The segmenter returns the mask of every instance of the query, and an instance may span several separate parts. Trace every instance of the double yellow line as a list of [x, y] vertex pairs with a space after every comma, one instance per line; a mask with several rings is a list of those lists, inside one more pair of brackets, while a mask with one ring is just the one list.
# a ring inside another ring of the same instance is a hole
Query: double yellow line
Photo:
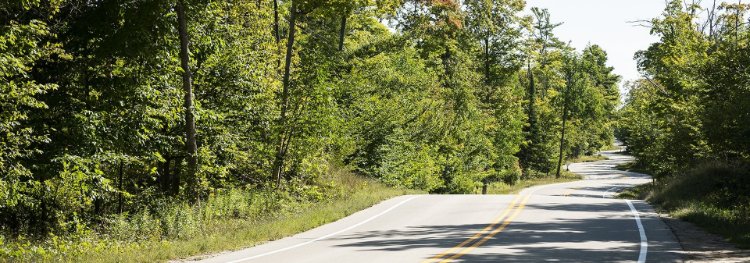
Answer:
[[531, 195], [531, 192], [524, 197], [521, 195], [516, 196], [500, 216], [499, 216], [489, 225], [469, 238], [452, 248], [430, 258], [422, 262], [424, 263], [431, 262], [449, 262], [462, 256], [469, 253], [486, 242], [497, 234], [503, 231], [520, 213], [524, 208]]

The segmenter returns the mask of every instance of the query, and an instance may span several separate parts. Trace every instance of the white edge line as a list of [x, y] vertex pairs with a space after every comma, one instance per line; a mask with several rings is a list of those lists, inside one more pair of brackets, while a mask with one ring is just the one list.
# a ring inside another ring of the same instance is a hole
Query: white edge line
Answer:
[[284, 248], [272, 251], [249, 257], [238, 259], [233, 261], [229, 261], [226, 263], [236, 263], [254, 259], [270, 255], [289, 250], [299, 247], [307, 245], [317, 241], [323, 240], [355, 228], [371, 221], [379, 217], [412, 200], [421, 196], [414, 196], [395, 205], [384, 211], [354, 225], [348, 227], [339, 231], [322, 236], [308, 241]]
[[640, 236], [640, 251], [637, 263], [645, 263], [646, 259], [648, 247], [647, 237], [638, 212], [635, 208], [630, 200], [626, 200], [626, 204], [627, 203], [632, 213], [637, 224]]

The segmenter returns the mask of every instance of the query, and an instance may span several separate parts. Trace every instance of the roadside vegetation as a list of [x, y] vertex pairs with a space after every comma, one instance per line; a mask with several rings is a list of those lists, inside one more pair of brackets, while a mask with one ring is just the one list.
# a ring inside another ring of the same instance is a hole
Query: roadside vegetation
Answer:
[[589, 162], [593, 162], [605, 160], [609, 160], [608, 159], [607, 157], [600, 154], [596, 154], [592, 155], [586, 155], [573, 158], [570, 158], [566, 160], [565, 164], [580, 163]]
[[340, 170], [331, 172], [333, 178], [324, 185], [309, 186], [298, 192], [287, 192], [250, 189], [234, 189], [213, 194], [204, 202], [198, 205], [168, 200], [159, 200], [159, 206], [131, 215], [117, 215], [102, 219], [96, 232], [79, 226], [79, 230], [64, 237], [53, 236], [46, 240], [20, 240], [10, 243], [4, 243], [0, 240], [0, 258], [21, 262], [59, 261], [82, 262], [153, 262], [242, 248], [292, 235], [339, 219], [389, 198], [405, 194], [420, 194], [425, 192], [388, 187], [376, 181]]
[[140, 261], [150, 261], [246, 246], [311, 228], [400, 193], [405, 189], [431, 193], [475, 193], [488, 183], [503, 182], [496, 193], [556, 178], [566, 181], [562, 160], [593, 154], [614, 140], [614, 119], [619, 102], [618, 77], [607, 64], [607, 53], [595, 44], [578, 51], [553, 34], [558, 24], [547, 10], [534, 8], [526, 15], [524, 0], [257, 0], [152, 0], [146, 1], [0, 0], [0, 226], [0, 261]]
[[672, 215], [697, 224], [744, 247], [750, 245], [750, 139], [750, 40], [749, 5], [741, 2], [720, 2], [707, 9], [680, 1], [670, 1], [662, 16], [647, 22], [660, 40], [636, 55], [644, 78], [630, 83], [626, 103], [619, 113], [617, 136], [637, 159], [635, 163], [619, 168], [651, 174], [656, 178], [654, 184], [637, 188], [625, 195], [644, 197]]
[[641, 162], [635, 161], [637, 162], [630, 162], [617, 165], [617, 166], [614, 168], [619, 170], [632, 172], [646, 174], [651, 174], [653, 173], [647, 169]]
[[750, 248], [750, 204], [750, 181], [750, 170], [746, 167], [740, 168], [720, 163], [708, 163], [696, 167], [687, 171], [676, 178], [666, 183], [647, 184], [626, 190], [620, 194], [621, 198], [646, 200], [655, 206], [660, 212], [667, 213], [671, 216], [693, 223], [710, 232], [724, 237], [741, 248]]
[[519, 193], [523, 189], [539, 185], [543, 185], [561, 183], [570, 182], [584, 179], [583, 177], [577, 174], [567, 171], [563, 171], [559, 178], [553, 177], [543, 177], [526, 179], [519, 182], [515, 184], [510, 184], [503, 182], [498, 182], [490, 184], [487, 191], [488, 194], [515, 194]]

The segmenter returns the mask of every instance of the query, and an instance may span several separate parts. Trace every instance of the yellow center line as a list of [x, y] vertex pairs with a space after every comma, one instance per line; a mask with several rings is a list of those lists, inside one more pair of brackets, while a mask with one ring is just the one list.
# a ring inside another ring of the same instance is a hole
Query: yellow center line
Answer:
[[502, 214], [499, 216], [489, 225], [461, 243], [448, 250], [443, 252], [428, 259], [422, 263], [432, 262], [440, 259], [446, 255], [450, 254], [457, 250], [462, 248], [466, 245], [470, 243], [474, 240], [482, 236], [486, 232], [492, 229], [504, 219], [508, 215], [519, 200], [521, 200], [521, 195], [517, 195], [512, 201], [504, 210]]
[[486, 242], [491, 238], [505, 229], [520, 213], [524, 208], [527, 202], [532, 195], [533, 194], [528, 194], [515, 210], [513, 214], [505, 220], [501, 226], [491, 232], [483, 238], [472, 245], [467, 247], [450, 257], [439, 262], [449, 262], [454, 259], [456, 259], [470, 252], [480, 246]]

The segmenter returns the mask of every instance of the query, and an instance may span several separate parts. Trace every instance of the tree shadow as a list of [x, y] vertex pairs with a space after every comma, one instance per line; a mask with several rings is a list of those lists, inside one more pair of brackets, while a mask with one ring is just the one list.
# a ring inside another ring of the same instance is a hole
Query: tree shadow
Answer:
[[[634, 220], [628, 213], [622, 213], [628, 209], [626, 205], [620, 201], [592, 204], [531, 204], [525, 209], [541, 210], [554, 215], [561, 212], [597, 212], [602, 215], [595, 218], [573, 219], [564, 219], [551, 217], [540, 222], [513, 222], [504, 230], [470, 253], [455, 260], [462, 262], [498, 262], [502, 261], [521, 262], [609, 262], [635, 261], [638, 257], [640, 236]], [[405, 229], [356, 232], [333, 239], [341, 241], [339, 247], [358, 248], [363, 251], [404, 251], [422, 248], [438, 248], [443, 251], [454, 247], [487, 226], [486, 224], [460, 224], [456, 225], [426, 225], [412, 226]], [[672, 240], [649, 240], [649, 262], [671, 262], [682, 261], [677, 248]]]

